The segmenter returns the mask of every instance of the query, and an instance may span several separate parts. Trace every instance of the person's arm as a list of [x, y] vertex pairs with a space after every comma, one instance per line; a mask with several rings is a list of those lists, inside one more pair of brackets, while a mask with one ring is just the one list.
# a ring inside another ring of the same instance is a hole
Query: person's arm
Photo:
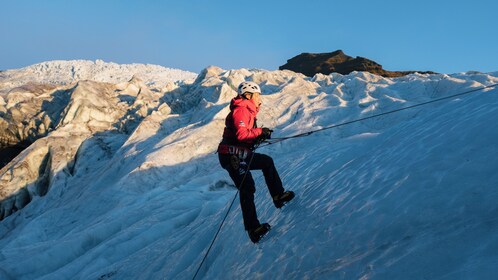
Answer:
[[251, 122], [251, 116], [247, 109], [243, 108], [237, 108], [233, 113], [233, 119], [234, 123], [233, 124], [235, 128], [237, 140], [241, 142], [250, 143], [254, 143], [257, 139], [262, 133], [262, 128], [252, 128], [253, 122]]

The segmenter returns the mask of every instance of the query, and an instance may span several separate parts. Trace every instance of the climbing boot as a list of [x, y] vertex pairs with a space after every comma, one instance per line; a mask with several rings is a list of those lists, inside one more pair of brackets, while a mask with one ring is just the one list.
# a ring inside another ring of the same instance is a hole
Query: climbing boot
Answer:
[[274, 196], [273, 199], [274, 204], [276, 208], [280, 208], [284, 206], [287, 203], [292, 200], [295, 196], [294, 192], [290, 191], [285, 191], [285, 192], [279, 195]]
[[254, 229], [248, 231], [249, 236], [252, 242], [254, 243], [258, 243], [261, 239], [264, 236], [268, 233], [271, 227], [268, 223], [263, 223], [258, 227]]

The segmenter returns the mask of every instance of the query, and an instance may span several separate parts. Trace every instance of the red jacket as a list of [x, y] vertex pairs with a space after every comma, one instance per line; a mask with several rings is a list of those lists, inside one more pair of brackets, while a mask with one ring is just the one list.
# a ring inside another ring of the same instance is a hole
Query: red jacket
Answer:
[[258, 109], [252, 100], [248, 100], [238, 96], [231, 100], [230, 107], [231, 112], [226, 117], [222, 143], [232, 145], [240, 145], [246, 147], [251, 147], [256, 143], [257, 139], [262, 133], [262, 129], [257, 127], [256, 120], [256, 116], [259, 111]]

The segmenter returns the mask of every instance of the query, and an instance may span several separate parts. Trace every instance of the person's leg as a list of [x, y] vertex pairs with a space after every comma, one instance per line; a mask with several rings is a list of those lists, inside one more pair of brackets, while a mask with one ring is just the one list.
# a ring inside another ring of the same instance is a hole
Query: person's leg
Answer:
[[[260, 224], [260, 223], [257, 217], [256, 207], [254, 202], [255, 184], [251, 174], [248, 170], [245, 179], [242, 184], [239, 188], [240, 202], [243, 217], [244, 221], [244, 225], [246, 230], [251, 230], [257, 228]], [[239, 178], [244, 176], [242, 174]]]
[[258, 219], [254, 202], [255, 185], [253, 180], [252, 175], [249, 171], [245, 172], [240, 172], [245, 170], [240, 168], [236, 170], [231, 166], [230, 161], [230, 155], [219, 155], [220, 163], [223, 168], [227, 170], [234, 183], [239, 190], [240, 202], [244, 223], [245, 230], [252, 230], [260, 226], [260, 223]]
[[254, 153], [254, 154], [250, 168], [250, 170], [262, 170], [268, 189], [272, 198], [276, 196], [281, 195], [284, 191], [283, 185], [275, 166], [273, 159], [269, 156], [264, 154]]

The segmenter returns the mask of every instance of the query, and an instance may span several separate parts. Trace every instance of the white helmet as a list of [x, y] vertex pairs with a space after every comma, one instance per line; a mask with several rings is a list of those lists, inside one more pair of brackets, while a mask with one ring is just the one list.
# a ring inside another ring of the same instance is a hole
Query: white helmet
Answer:
[[242, 82], [238, 87], [238, 95], [242, 95], [247, 92], [253, 93], [258, 92], [256, 93], [261, 93], [261, 89], [260, 89], [259, 85], [254, 82]]

